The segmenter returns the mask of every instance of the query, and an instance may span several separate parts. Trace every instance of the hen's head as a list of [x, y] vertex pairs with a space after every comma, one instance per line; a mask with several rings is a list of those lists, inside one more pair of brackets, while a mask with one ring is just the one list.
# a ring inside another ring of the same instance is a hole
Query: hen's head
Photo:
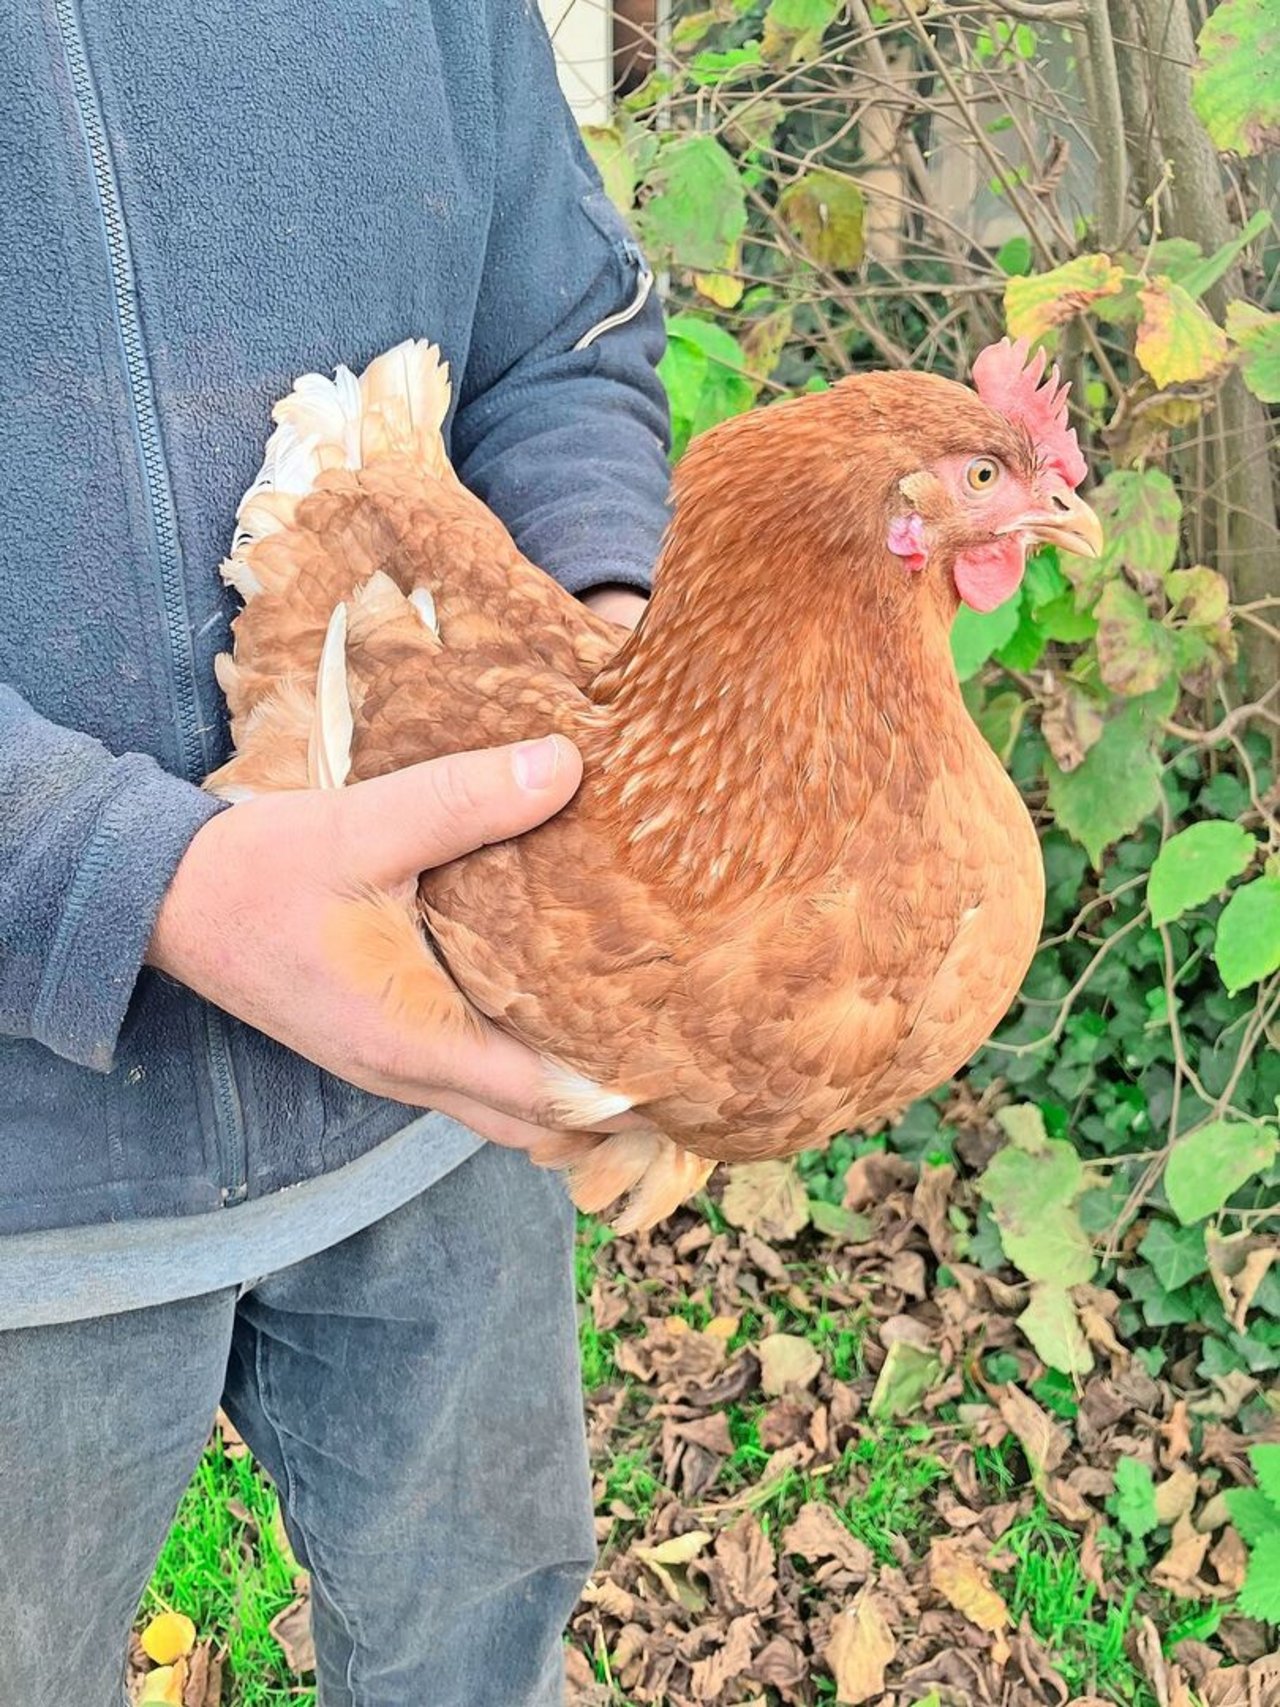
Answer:
[[1004, 341], [985, 349], [974, 363], [973, 376], [978, 398], [945, 380], [911, 374], [881, 376], [905, 404], [913, 395], [916, 407], [897, 432], [898, 460], [915, 463], [894, 480], [884, 544], [909, 575], [934, 568], [948, 575], [960, 600], [979, 612], [991, 611], [1018, 588], [1029, 548], [1049, 541], [1081, 556], [1096, 557], [1102, 548], [1102, 528], [1093, 510], [1075, 492], [1087, 469], [1074, 432], [1067, 423], [1066, 393], [1055, 366], [1046, 376], [1044, 352], [1031, 358], [1026, 343]]

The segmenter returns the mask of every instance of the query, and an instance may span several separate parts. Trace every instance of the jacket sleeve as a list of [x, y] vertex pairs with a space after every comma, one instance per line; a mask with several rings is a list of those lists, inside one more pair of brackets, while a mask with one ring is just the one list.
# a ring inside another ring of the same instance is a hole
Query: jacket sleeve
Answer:
[[48, 722], [9, 687], [0, 686], [0, 1032], [35, 1040], [78, 1065], [108, 1071], [162, 896], [191, 837], [224, 803], [166, 772], [150, 758], [139, 754], [113, 755], [94, 738]]
[[575, 593], [609, 582], [646, 588], [666, 518], [669, 428], [665, 395], [655, 369], [664, 349], [663, 321], [651, 273], [623, 220], [603, 190], [557, 83], [550, 43], [535, 0], [495, 0], [494, 60], [499, 72], [497, 177], [479, 301], [453, 429], [453, 458], [463, 480], [504, 520], [523, 552]]

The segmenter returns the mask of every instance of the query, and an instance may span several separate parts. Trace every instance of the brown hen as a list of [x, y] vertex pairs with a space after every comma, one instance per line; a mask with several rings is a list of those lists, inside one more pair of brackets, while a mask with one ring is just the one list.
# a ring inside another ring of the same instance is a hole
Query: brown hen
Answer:
[[[1056, 379], [1017, 346], [995, 345], [974, 364], [979, 393], [929, 375], [875, 373], [725, 423], [696, 442], [675, 471], [674, 510], [646, 617], [627, 641], [521, 556], [499, 520], [453, 476], [440, 435], [450, 391], [436, 350], [419, 342], [386, 353], [360, 378], [306, 376], [279, 406], [263, 470], [242, 504], [226, 576], [245, 597], [231, 657], [219, 661], [237, 753], [207, 784], [231, 798], [267, 789], [340, 786], [448, 752], [563, 731], [583, 752], [585, 779], [572, 805], [538, 830], [423, 875], [416, 896], [357, 896], [333, 923], [331, 948], [352, 978], [422, 1024], [472, 1024], [477, 1010], [549, 1059], [546, 1119], [570, 1134], [540, 1159], [570, 1168], [575, 1201], [595, 1211], [627, 1199], [615, 1223], [629, 1229], [657, 1221], [703, 1181], [716, 1160], [780, 1156], [885, 1115], [947, 1079], [989, 1035], [1014, 996], [1037, 942], [1044, 887], [1036, 836], [1018, 794], [965, 710], [951, 659], [948, 633], [960, 601], [988, 610], [1015, 590], [1030, 544], [1047, 538], [1089, 555], [1101, 546], [1097, 519], [1073, 492], [1085, 472]], [[626, 1110], [644, 1129], [596, 1134]]]

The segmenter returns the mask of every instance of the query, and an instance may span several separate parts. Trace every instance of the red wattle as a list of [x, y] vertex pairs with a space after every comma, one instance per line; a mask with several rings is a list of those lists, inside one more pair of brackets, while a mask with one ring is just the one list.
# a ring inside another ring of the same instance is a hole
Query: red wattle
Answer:
[[1025, 548], [1014, 535], [984, 546], [976, 547], [957, 556], [954, 566], [954, 580], [962, 601], [978, 613], [990, 612], [1006, 601], [1016, 590], [1021, 581], [1025, 565]]

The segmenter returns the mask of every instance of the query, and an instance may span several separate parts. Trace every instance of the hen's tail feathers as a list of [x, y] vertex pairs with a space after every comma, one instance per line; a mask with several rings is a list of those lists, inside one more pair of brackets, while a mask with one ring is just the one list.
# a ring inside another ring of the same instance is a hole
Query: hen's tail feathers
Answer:
[[558, 1163], [567, 1168], [570, 1193], [577, 1207], [587, 1213], [600, 1214], [622, 1199], [621, 1207], [609, 1218], [614, 1231], [626, 1234], [646, 1230], [663, 1220], [703, 1185], [716, 1164], [684, 1149], [656, 1131], [618, 1133], [599, 1140], [589, 1149], [574, 1148]]
[[[331, 378], [305, 374], [272, 412], [277, 424], [267, 443], [262, 467], [238, 507], [232, 550], [221, 571], [254, 612], [237, 620], [237, 655], [218, 658], [216, 670], [232, 719], [237, 755], [205, 782], [208, 789], [233, 799], [280, 788], [342, 787], [349, 773], [354, 717], [359, 711], [347, 673], [347, 640], [358, 644], [383, 622], [400, 622], [424, 644], [438, 645], [438, 625], [432, 596], [424, 589], [401, 590], [377, 564], [376, 538], [333, 505], [287, 541], [279, 536], [299, 526], [299, 506], [334, 471], [354, 472], [397, 458], [428, 478], [456, 484], [441, 435], [451, 398], [448, 370], [436, 345], [410, 340], [376, 358], [358, 379], [344, 366]], [[322, 591], [334, 581], [336, 565], [351, 591], [349, 606]], [[323, 545], [317, 544], [316, 527], [330, 529]]]
[[292, 524], [299, 500], [314, 489], [321, 476], [330, 469], [356, 470], [392, 456], [408, 456], [422, 471], [443, 480], [454, 480], [441, 434], [452, 396], [447, 368], [436, 345], [411, 339], [377, 357], [358, 379], [347, 367], [339, 367], [332, 380], [317, 374], [305, 374], [272, 411], [277, 427], [268, 440], [262, 467], [239, 505], [231, 553], [221, 569], [224, 577], [247, 601], [263, 591], [281, 591], [280, 571], [254, 552], [260, 541]]
[[378, 1000], [387, 1016], [407, 1028], [438, 1034], [441, 1030], [466, 1033], [478, 1031], [484, 1023], [441, 966], [419, 925], [416, 902], [372, 890], [337, 905], [326, 922], [323, 940], [329, 956], [351, 986]]

